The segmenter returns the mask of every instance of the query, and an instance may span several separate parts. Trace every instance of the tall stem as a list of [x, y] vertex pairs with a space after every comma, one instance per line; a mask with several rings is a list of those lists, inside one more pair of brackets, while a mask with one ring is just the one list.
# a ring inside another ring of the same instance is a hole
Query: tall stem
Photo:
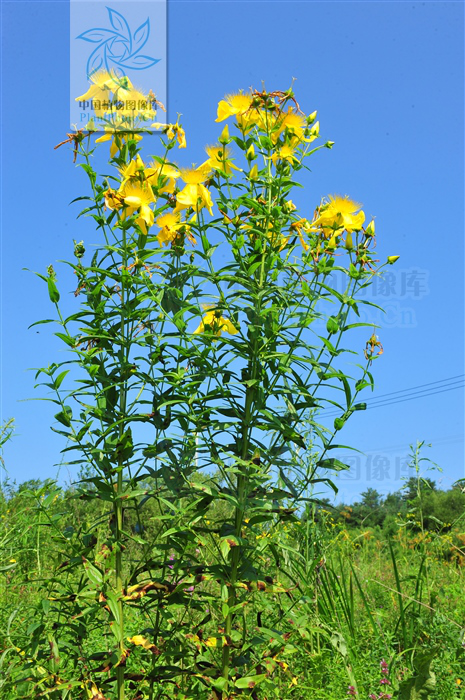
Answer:
[[[117, 601], [119, 621], [119, 663], [116, 668], [117, 690], [117, 700], [125, 700], [125, 689], [124, 666], [120, 663], [124, 661], [124, 629], [123, 586], [122, 540], [123, 536], [123, 501], [122, 497], [124, 485], [123, 480], [123, 460], [121, 457], [118, 461], [118, 467], [116, 487], [116, 498], [114, 502], [115, 530], [115, 544], [116, 548], [115, 559], [115, 590]], [[127, 360], [128, 348], [126, 341], [125, 313], [126, 299], [125, 273], [127, 266], [127, 248], [126, 231], [123, 227], [122, 250], [121, 304], [121, 320], [120, 324], [121, 346], [121, 359]], [[125, 432], [126, 422], [122, 420], [126, 413], [127, 395], [127, 381], [125, 377], [120, 383], [119, 412], [120, 416], [119, 431], [119, 439], [121, 440]]]
[[[255, 317], [252, 325], [253, 329], [250, 333], [250, 352], [246, 377], [249, 381], [246, 387], [244, 413], [241, 429], [242, 448], [240, 456], [241, 463], [237, 480], [237, 504], [234, 511], [234, 531], [239, 545], [230, 550], [230, 572], [228, 600], [228, 612], [225, 622], [225, 634], [227, 638], [231, 636], [233, 618], [234, 614], [230, 611], [237, 603], [236, 586], [242, 547], [240, 543], [245, 510], [246, 493], [249, 481], [249, 470], [245, 464], [249, 458], [251, 429], [253, 420], [256, 389], [256, 381], [259, 377], [258, 348], [258, 330], [261, 313], [261, 297], [256, 293], [255, 300]], [[265, 280], [265, 260], [267, 245], [267, 235], [268, 217], [265, 223], [261, 253], [261, 264], [254, 275], [257, 291], [262, 290]], [[227, 680], [229, 676], [231, 657], [230, 647], [228, 643], [222, 650], [222, 677]], [[271, 214], [271, 166], [269, 161], [268, 168], [268, 216]], [[224, 698], [230, 697], [226, 689]]]

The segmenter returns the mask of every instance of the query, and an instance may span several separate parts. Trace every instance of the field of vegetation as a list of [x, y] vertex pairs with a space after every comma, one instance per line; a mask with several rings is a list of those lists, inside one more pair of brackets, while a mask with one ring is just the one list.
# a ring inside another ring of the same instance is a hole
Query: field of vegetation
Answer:
[[[465, 697], [465, 495], [458, 486], [448, 491], [437, 490], [434, 480], [412, 476], [403, 489], [382, 499], [375, 489], [366, 490], [357, 504], [332, 506], [327, 502], [309, 503], [303, 511], [283, 518], [273, 527], [247, 524], [253, 531], [267, 576], [259, 580], [250, 573], [250, 593], [242, 610], [249, 640], [242, 664], [260, 655], [256, 689], [243, 690], [243, 697], [313, 700], [341, 700], [345, 698], [458, 700]], [[85, 659], [84, 674], [91, 680], [94, 671], [110, 665], [101, 620], [108, 612], [101, 593], [98, 610], [89, 598], [90, 615], [73, 609], [73, 591], [87, 597], [89, 584], [99, 586], [107, 553], [104, 543], [114, 514], [107, 503], [87, 500], [76, 488], [58, 489], [51, 483], [28, 482], [18, 486], [6, 484], [0, 496], [1, 597], [0, 620], [1, 697], [7, 700], [41, 697], [78, 697], [75, 689], [66, 690], [66, 676]], [[221, 530], [229, 515], [216, 505], [203, 514], [202, 537], [190, 547], [162, 550], [159, 535], [168, 528], [157, 499], [152, 497], [139, 510], [125, 511], [126, 529], [131, 533], [125, 558], [128, 578], [137, 567], [141, 552], [137, 534], [144, 530], [145, 542], [158, 542], [152, 556], [164, 558], [158, 581], [147, 587], [143, 606], [134, 611], [127, 623], [128, 646], [132, 649], [127, 666], [131, 698], [206, 698], [205, 683], [218, 662], [224, 636], [213, 604], [209, 609], [211, 580], [222, 561]], [[86, 545], [87, 572], [68, 570], [65, 581], [60, 573], [77, 539]], [[153, 654], [152, 682], [146, 670], [138, 668], [139, 650], [146, 648]], [[187, 669], [192, 665], [196, 672], [164, 683], [162, 677], [168, 668]], [[69, 598], [67, 613], [57, 603], [57, 599]], [[208, 489], [208, 478], [198, 482]], [[146, 483], [147, 492], [153, 491], [153, 484]]]

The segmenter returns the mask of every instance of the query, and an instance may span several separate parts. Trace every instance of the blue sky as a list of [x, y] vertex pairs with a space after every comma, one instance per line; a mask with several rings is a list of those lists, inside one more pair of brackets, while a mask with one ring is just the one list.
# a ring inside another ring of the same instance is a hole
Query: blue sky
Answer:
[[[367, 298], [388, 308], [385, 318], [373, 313], [368, 319], [383, 326], [378, 332], [386, 352], [374, 366], [376, 397], [427, 384], [426, 391], [445, 386], [441, 381], [464, 374], [464, 195], [464, 4], [460, 2], [261, 2], [174, 0], [168, 1], [168, 118], [173, 121], [180, 112], [189, 144], [179, 163], [203, 162], [203, 146], [217, 139], [216, 105], [225, 94], [248, 88], [287, 89], [295, 77], [295, 96], [306, 114], [318, 109], [323, 140], [333, 140], [335, 147], [316, 154], [297, 202], [310, 212], [327, 193], [345, 193], [363, 203], [367, 217], [375, 214], [379, 258], [401, 255], [388, 284]], [[72, 238], [91, 244], [97, 237], [89, 223], [75, 220], [77, 209], [67, 204], [85, 191], [85, 175], [73, 166], [68, 148], [52, 149], [69, 132], [69, 2], [2, 2], [3, 34], [2, 191], [2, 262], [1, 411], [3, 419], [15, 417], [17, 430], [4, 455], [9, 477], [18, 481], [57, 476], [62, 440], [49, 429], [54, 417], [51, 403], [23, 400], [41, 395], [34, 387], [34, 373], [26, 370], [63, 359], [63, 349], [48, 325], [28, 330], [29, 324], [52, 314], [44, 284], [24, 267], [42, 272], [52, 262], [63, 285], [65, 304], [73, 308], [73, 280], [56, 261], [72, 258]], [[369, 485], [384, 493], [398, 488], [408, 445], [422, 439], [434, 445], [424, 453], [444, 469], [434, 477], [445, 487], [464, 475], [463, 389], [455, 389], [354, 414], [341, 435], [341, 441], [365, 452], [351, 474], [339, 479], [340, 497], [348, 502]], [[69, 480], [75, 473], [61, 466], [60, 480]]]

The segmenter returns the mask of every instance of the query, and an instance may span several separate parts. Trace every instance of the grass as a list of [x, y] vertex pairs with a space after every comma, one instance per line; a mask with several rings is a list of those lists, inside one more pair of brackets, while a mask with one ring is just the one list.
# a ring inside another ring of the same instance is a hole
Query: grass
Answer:
[[[313, 517], [289, 522], [272, 531], [263, 530], [256, 540], [278, 593], [253, 593], [246, 608], [255, 636], [252, 640], [257, 648], [264, 646], [263, 667], [270, 680], [257, 695], [244, 690], [244, 697], [314, 700], [342, 700], [347, 697], [416, 699], [451, 700], [465, 699], [464, 638], [465, 602], [465, 567], [454, 554], [454, 543], [461, 532], [433, 536], [423, 533], [410, 534], [402, 527], [389, 539], [377, 528], [348, 530], [343, 524]], [[51, 572], [60, 562], [62, 543], [58, 543], [39, 506], [45, 493], [26, 489], [1, 502], [0, 535], [0, 585], [3, 604], [0, 610], [0, 663], [3, 675], [0, 681], [1, 697], [7, 700], [31, 696], [31, 685], [26, 680], [29, 667], [38, 663], [34, 656], [34, 635], [42, 624], [46, 636], [60, 617], [49, 597]], [[48, 505], [48, 515], [63, 533], [70, 533], [70, 523], [87, 527], [92, 517], [87, 504], [61, 496]], [[169, 613], [175, 619], [166, 622], [166, 629], [182, 626], [185, 645], [201, 644], [188, 630], [198, 628], [199, 614], [194, 608], [186, 610], [179, 606]], [[100, 650], [99, 624], [89, 624], [81, 647], [89, 658]], [[130, 609], [127, 628], [135, 633], [152, 625], [154, 615], [148, 607], [142, 620], [140, 610]], [[184, 679], [171, 697], [201, 699], [213, 696]], [[166, 697], [161, 689], [145, 690], [142, 681], [133, 698]], [[45, 696], [53, 698], [84, 698], [83, 691], [74, 687], [70, 696], [60, 689]], [[204, 640], [217, 632], [213, 618], [201, 625]], [[215, 539], [215, 512], [210, 513], [204, 525]], [[60, 654], [66, 658], [66, 645], [73, 644], [73, 639], [58, 639]], [[130, 659], [134, 671], [143, 651], [139, 647]], [[202, 647], [202, 659], [215, 658], [216, 650]], [[206, 583], [203, 588], [204, 601], [213, 593], [214, 583]], [[381, 661], [386, 660], [389, 675], [381, 674]], [[198, 555], [207, 559], [211, 552]]]

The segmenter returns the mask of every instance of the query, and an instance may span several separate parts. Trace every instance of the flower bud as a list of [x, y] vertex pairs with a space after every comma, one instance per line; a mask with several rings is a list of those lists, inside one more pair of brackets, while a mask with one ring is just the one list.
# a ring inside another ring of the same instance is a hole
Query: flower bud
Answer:
[[296, 210], [297, 207], [296, 206], [292, 201], [293, 200], [288, 200], [284, 202], [283, 206], [283, 210], [287, 213], [289, 213]]
[[79, 259], [83, 257], [85, 253], [85, 248], [82, 240], [78, 243], [73, 238], [74, 246], [74, 255]]
[[315, 138], [319, 136], [320, 128], [320, 124], [318, 120], [314, 125], [310, 132], [310, 135]]
[[328, 241], [325, 247], [329, 250], [334, 250], [337, 246], [337, 238], [338, 234], [336, 231], [331, 237]]
[[258, 179], [258, 168], [256, 163], [252, 168], [249, 174], [249, 178], [250, 180], [254, 180]]
[[317, 111], [312, 112], [307, 118], [307, 124], [309, 125], [313, 124], [315, 120], [317, 115]]
[[400, 256], [396, 255], [398, 256], [389, 256], [387, 259], [388, 264], [392, 265], [393, 264], [398, 260]]
[[375, 235], [375, 224], [374, 220], [372, 220], [365, 230], [365, 235], [371, 237]]
[[219, 138], [219, 142], [224, 145], [229, 144], [231, 141], [231, 137], [230, 139], [228, 124], [226, 124]]
[[255, 159], [257, 157], [256, 156], [253, 144], [248, 148], [248, 149], [246, 153], [246, 157], [249, 162]]
[[335, 142], [329, 141], [328, 141], [324, 144], [324, 148], [325, 147], [329, 149], [333, 149], [332, 148]]
[[353, 250], [354, 249], [353, 242], [352, 234], [351, 233], [347, 233], [346, 236], [345, 244], [345, 248], [349, 251]]

